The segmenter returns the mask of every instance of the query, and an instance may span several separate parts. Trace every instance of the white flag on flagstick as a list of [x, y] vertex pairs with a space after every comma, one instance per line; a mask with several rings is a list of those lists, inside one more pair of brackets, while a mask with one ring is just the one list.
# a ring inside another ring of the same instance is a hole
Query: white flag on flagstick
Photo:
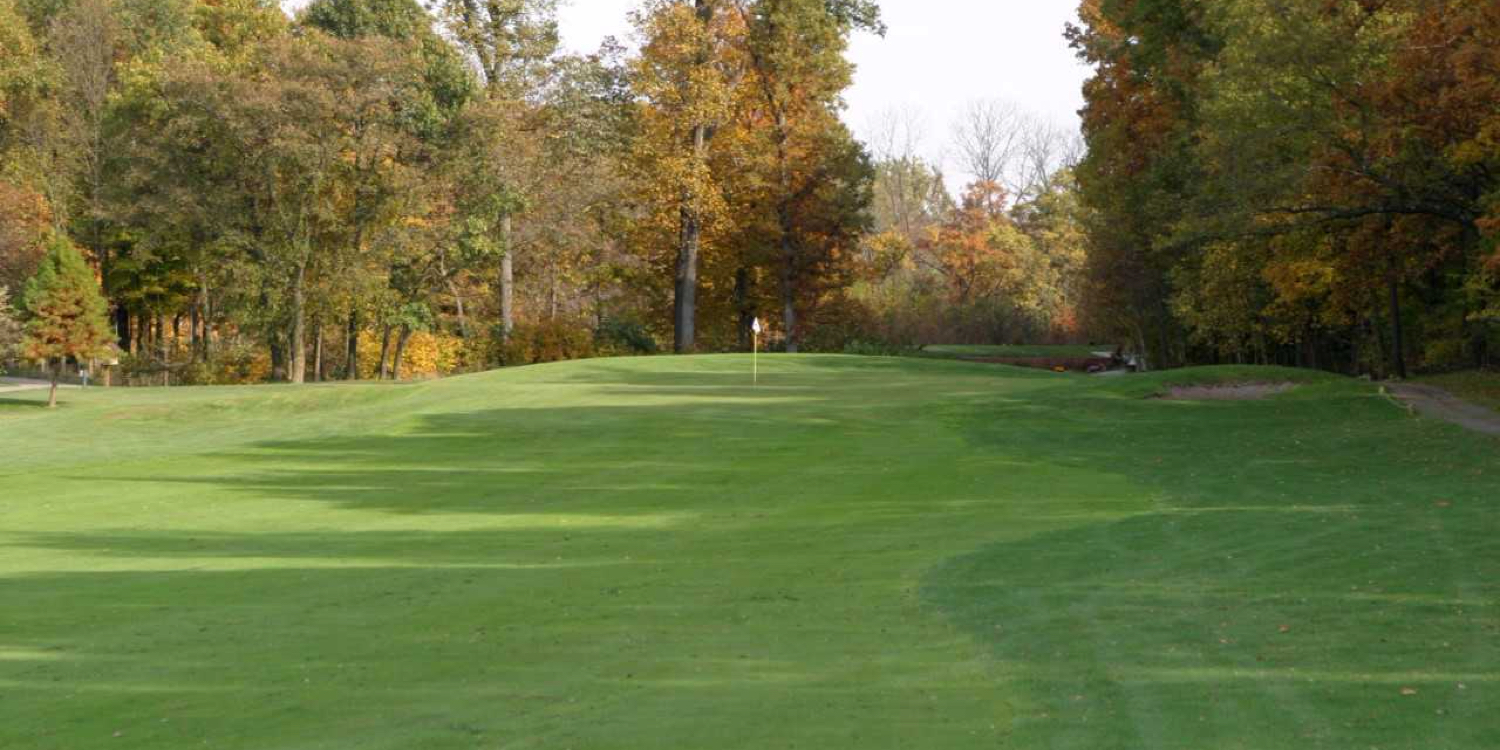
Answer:
[[758, 317], [754, 317], [752, 324], [753, 360], [752, 359], [753, 371], [753, 383], [758, 385], [758, 340], [759, 336], [762, 331], [762, 326]]

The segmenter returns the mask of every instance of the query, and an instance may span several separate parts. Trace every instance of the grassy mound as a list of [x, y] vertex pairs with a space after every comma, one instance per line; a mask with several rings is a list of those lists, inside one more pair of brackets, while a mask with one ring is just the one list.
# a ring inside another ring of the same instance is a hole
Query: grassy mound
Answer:
[[1046, 359], [1085, 358], [1092, 357], [1096, 351], [1108, 351], [1108, 346], [1098, 347], [1086, 345], [933, 345], [922, 348], [924, 354], [962, 358], [1009, 358], [1024, 359], [1029, 358]]
[[1494, 442], [1408, 416], [1364, 383], [1314, 376], [1295, 391], [1259, 402], [1163, 402], [1146, 396], [1191, 377], [1283, 380], [1287, 372], [1175, 373], [1104, 380], [938, 360], [763, 356], [761, 388], [750, 388], [747, 356], [618, 360], [554, 365], [418, 384], [70, 392], [57, 413], [35, 408], [32, 393], [8, 399], [0, 417], [0, 694], [0, 747], [49, 749], [198, 747], [326, 749], [912, 747], [935, 748], [1491, 748], [1500, 744], [1492, 709], [1500, 694], [1500, 557], [1492, 498], [1500, 496], [1500, 454]]

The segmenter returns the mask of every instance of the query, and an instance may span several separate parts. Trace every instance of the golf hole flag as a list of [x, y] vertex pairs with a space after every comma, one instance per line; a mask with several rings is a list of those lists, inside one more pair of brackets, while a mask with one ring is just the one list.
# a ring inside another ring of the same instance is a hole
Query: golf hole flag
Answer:
[[762, 331], [762, 324], [758, 317], [753, 319], [752, 326], [753, 353], [752, 357], [753, 367], [753, 384], [758, 384], [758, 338]]

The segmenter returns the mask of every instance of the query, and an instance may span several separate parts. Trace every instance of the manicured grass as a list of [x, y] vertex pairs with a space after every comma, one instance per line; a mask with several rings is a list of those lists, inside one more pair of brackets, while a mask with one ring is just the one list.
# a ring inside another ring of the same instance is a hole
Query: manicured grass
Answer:
[[1459, 397], [1495, 410], [1500, 412], [1500, 371], [1473, 370], [1446, 374], [1418, 377], [1414, 382], [1432, 385], [1442, 388]]
[[1500, 748], [1500, 515], [1500, 442], [1411, 417], [1368, 385], [1324, 376], [1263, 402], [1178, 402], [1145, 398], [1171, 382], [1285, 381], [1290, 375], [1247, 368], [1099, 379], [939, 360], [762, 356], [762, 388], [748, 387], [748, 357], [626, 359], [554, 365], [421, 384], [70, 392], [56, 413], [16, 404], [0, 420], [0, 747], [32, 750], [217, 747], [263, 750], [546, 748], [809, 748], [1474, 749]]
[[923, 348], [923, 353], [935, 355], [965, 358], [1085, 358], [1093, 356], [1095, 351], [1108, 351], [1112, 347], [1106, 346], [1072, 345], [931, 345]]

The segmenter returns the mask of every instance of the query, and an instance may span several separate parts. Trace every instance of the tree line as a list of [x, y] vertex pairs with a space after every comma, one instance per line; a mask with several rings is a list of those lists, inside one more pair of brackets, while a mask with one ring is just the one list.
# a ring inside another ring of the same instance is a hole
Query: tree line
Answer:
[[1436, 369], [1492, 364], [1500, 350], [1500, 17], [1500, 4], [1462, 0], [1366, 0], [1327, 3], [1308, 0], [1084, 0], [1081, 25], [1068, 33], [1081, 59], [1093, 67], [1083, 117], [1088, 150], [1078, 169], [1089, 241], [1084, 310], [1093, 328], [1132, 342], [1160, 365], [1210, 361], [1270, 362], [1403, 377], [1412, 368]]
[[0, 0], [0, 287], [21, 291], [62, 243], [77, 249], [103, 287], [112, 336], [129, 371], [173, 373], [175, 382], [401, 377], [402, 366], [451, 371], [610, 352], [648, 352], [666, 340], [679, 352], [746, 348], [751, 320], [764, 319], [787, 351], [841, 345], [822, 331], [839, 328], [870, 216], [876, 173], [871, 157], [839, 119], [853, 70], [844, 53], [851, 34], [884, 32], [875, 4], [861, 0], [647, 0], [632, 14], [640, 49], [630, 54], [612, 40], [587, 56], [559, 52], [555, 0], [446, 0], [429, 10], [410, 0], [315, 0], [291, 18], [268, 0]]

